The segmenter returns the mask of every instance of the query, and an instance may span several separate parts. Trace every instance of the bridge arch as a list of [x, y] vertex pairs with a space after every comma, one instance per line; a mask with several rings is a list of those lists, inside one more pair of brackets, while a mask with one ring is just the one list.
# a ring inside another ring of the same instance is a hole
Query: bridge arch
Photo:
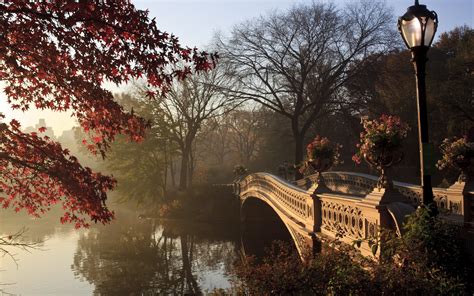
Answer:
[[[300, 198], [291, 198], [280, 195], [279, 198], [275, 198], [275, 194], [269, 186], [264, 186], [265, 183], [259, 183], [263, 186], [255, 186], [255, 184], [243, 189], [240, 193], [241, 209], [241, 217], [245, 217], [245, 213], [246, 207], [249, 203], [253, 203], [257, 200], [269, 207], [276, 215], [286, 228], [290, 235], [298, 252], [301, 257], [313, 251], [314, 242], [314, 236], [312, 227], [306, 227], [309, 214], [312, 226], [313, 225], [311, 204], [307, 203], [303, 198], [308, 198], [312, 203], [312, 200], [306, 191], [298, 188], [300, 194]], [[273, 176], [266, 174], [259, 174], [258, 177], [266, 179], [266, 185], [276, 182], [288, 186], [292, 185]], [[282, 203], [283, 200], [292, 205], [293, 210], [289, 207]], [[300, 209], [296, 212], [294, 209]]]
[[253, 197], [248, 197], [241, 205], [240, 218], [241, 216], [241, 246], [244, 254], [248, 254], [255, 255], [260, 258], [266, 255], [264, 251], [268, 250], [273, 245], [273, 241], [282, 241], [289, 244], [290, 247], [299, 253], [298, 247], [293, 236], [291, 231], [283, 221], [281, 217], [268, 203], [261, 199]]

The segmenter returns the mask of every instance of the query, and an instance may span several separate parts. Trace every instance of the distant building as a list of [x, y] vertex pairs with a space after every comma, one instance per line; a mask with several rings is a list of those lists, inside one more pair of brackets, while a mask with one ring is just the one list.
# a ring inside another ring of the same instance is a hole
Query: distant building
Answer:
[[46, 123], [45, 119], [41, 118], [43, 119], [39, 119], [38, 124], [37, 123], [34, 127], [30, 126], [25, 128], [24, 131], [25, 133], [35, 132], [39, 133], [39, 129], [39, 128], [44, 127], [46, 128], [46, 131], [44, 133], [40, 133], [41, 135], [47, 136], [51, 138], [52, 139], [56, 139], [55, 135], [54, 134], [53, 128], [46, 125]]

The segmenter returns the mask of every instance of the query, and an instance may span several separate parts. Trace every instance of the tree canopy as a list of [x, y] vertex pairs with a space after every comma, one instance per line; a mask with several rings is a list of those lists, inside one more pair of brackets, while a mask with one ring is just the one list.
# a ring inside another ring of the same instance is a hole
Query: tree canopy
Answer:
[[[125, 83], [132, 79], [144, 78], [161, 93], [166, 93], [174, 79], [182, 79], [192, 72], [210, 69], [214, 63], [214, 56], [197, 50], [181, 46], [176, 37], [158, 29], [154, 19], [150, 20], [147, 11], [138, 10], [128, 1], [40, 1], [36, 2], [16, 0], [0, 3], [0, 80], [5, 84], [4, 93], [12, 109], [27, 110], [33, 107], [58, 111], [69, 111], [92, 140], [84, 141], [91, 151], [104, 155], [117, 134], [124, 134], [134, 141], [140, 141], [144, 136], [147, 122], [133, 113], [125, 111], [113, 98], [112, 93], [103, 87], [103, 82], [110, 81], [117, 84]], [[4, 208], [12, 207], [17, 211], [25, 208], [31, 214], [37, 216], [49, 209], [51, 205], [61, 202], [65, 212], [61, 222], [75, 222], [78, 227], [88, 225], [87, 215], [92, 221], [105, 223], [113, 219], [113, 213], [105, 206], [106, 192], [115, 186], [114, 179], [81, 166], [75, 157], [59, 144], [40, 134], [22, 132], [18, 121], [5, 122], [5, 114], [0, 111], [0, 202]]]
[[340, 9], [333, 4], [318, 2], [296, 6], [286, 12], [278, 12], [242, 23], [234, 28], [229, 38], [218, 37], [218, 48], [222, 55], [222, 61], [229, 64], [233, 70], [230, 74], [239, 82], [233, 92], [238, 97], [255, 101], [289, 120], [295, 144], [295, 162], [299, 163], [303, 157], [303, 143], [307, 132], [312, 125], [333, 109], [341, 95], [342, 87], [350, 77], [357, 75], [361, 65], [366, 56], [386, 52], [391, 45], [394, 34], [392, 23], [393, 16], [384, 4], [380, 2], [361, 1], [356, 3], [351, 3]]

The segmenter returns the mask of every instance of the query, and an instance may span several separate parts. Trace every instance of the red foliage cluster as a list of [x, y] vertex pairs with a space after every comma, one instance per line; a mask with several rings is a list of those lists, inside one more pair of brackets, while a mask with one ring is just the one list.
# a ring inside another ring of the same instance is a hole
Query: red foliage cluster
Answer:
[[112, 178], [93, 172], [88, 168], [82, 167], [74, 156], [70, 156], [67, 150], [61, 148], [60, 144], [50, 140], [47, 136], [41, 137], [35, 133], [26, 134], [21, 131], [19, 123], [14, 120], [8, 125], [4, 123], [0, 123], [0, 141], [2, 149], [0, 153], [0, 169], [2, 173], [0, 180], [0, 191], [4, 191], [0, 198], [0, 203], [3, 208], [11, 207], [18, 211], [24, 208], [32, 215], [38, 217], [46, 211], [53, 205], [61, 201], [65, 213], [60, 222], [75, 222], [77, 227], [88, 226], [84, 215], [88, 215], [92, 221], [105, 223], [113, 219], [113, 212], [109, 211], [105, 204], [106, 192], [115, 186], [115, 182]]
[[[127, 112], [113, 100], [112, 93], [102, 87], [102, 82], [109, 81], [119, 84], [133, 79], [146, 78], [149, 84], [166, 92], [174, 79], [182, 79], [193, 71], [207, 70], [213, 66], [215, 56], [189, 48], [182, 47], [174, 36], [158, 30], [154, 20], [149, 20], [148, 12], [138, 10], [128, 1], [25, 1], [17, 0], [0, 3], [0, 78], [6, 85], [4, 91], [12, 108], [26, 110], [32, 107], [57, 111], [71, 110], [83, 129], [91, 135], [94, 143], [87, 143], [91, 149], [104, 155], [110, 144], [119, 133], [128, 135], [132, 140], [138, 141], [143, 138], [147, 123], [132, 112]], [[85, 224], [84, 220], [74, 215], [76, 211], [90, 216], [93, 221], [108, 222], [112, 216], [103, 205], [106, 191], [113, 187], [114, 181], [84, 168], [58, 144], [38, 135], [22, 133], [14, 120], [8, 125], [3, 123], [0, 135], [0, 161], [2, 189], [8, 196], [2, 197], [3, 207], [15, 204], [16, 209], [27, 208], [32, 213], [37, 213], [64, 195], [64, 206], [72, 213], [65, 215], [63, 221], [77, 221], [81, 226]]]

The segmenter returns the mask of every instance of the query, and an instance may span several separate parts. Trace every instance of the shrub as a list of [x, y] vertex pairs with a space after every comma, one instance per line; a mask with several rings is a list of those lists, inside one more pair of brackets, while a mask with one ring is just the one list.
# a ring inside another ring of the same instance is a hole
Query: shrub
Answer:
[[315, 258], [302, 261], [298, 253], [286, 244], [277, 243], [270, 250], [261, 264], [253, 257], [249, 257], [245, 260], [236, 264], [234, 272], [238, 280], [239, 290], [249, 295], [326, 295], [330, 294], [339, 295], [359, 294], [367, 290], [368, 272], [359, 265], [353, 263], [351, 252], [341, 251], [330, 251], [326, 253], [317, 254]]
[[385, 242], [380, 260], [376, 262], [360, 258], [354, 249], [340, 244], [337, 250], [331, 247], [301, 263], [299, 255], [280, 245], [272, 249], [261, 264], [254, 258], [248, 258], [242, 262], [238, 263], [234, 271], [240, 291], [250, 295], [444, 295], [472, 295], [473, 281], [468, 258], [463, 252], [458, 228], [430, 214], [428, 208], [422, 207], [408, 218], [403, 237], [399, 237], [390, 231], [384, 231], [382, 239]]
[[180, 201], [178, 200], [172, 200], [172, 201], [165, 203], [159, 207], [159, 216], [163, 218], [168, 218], [180, 216], [180, 215], [182, 211], [182, 205]]

